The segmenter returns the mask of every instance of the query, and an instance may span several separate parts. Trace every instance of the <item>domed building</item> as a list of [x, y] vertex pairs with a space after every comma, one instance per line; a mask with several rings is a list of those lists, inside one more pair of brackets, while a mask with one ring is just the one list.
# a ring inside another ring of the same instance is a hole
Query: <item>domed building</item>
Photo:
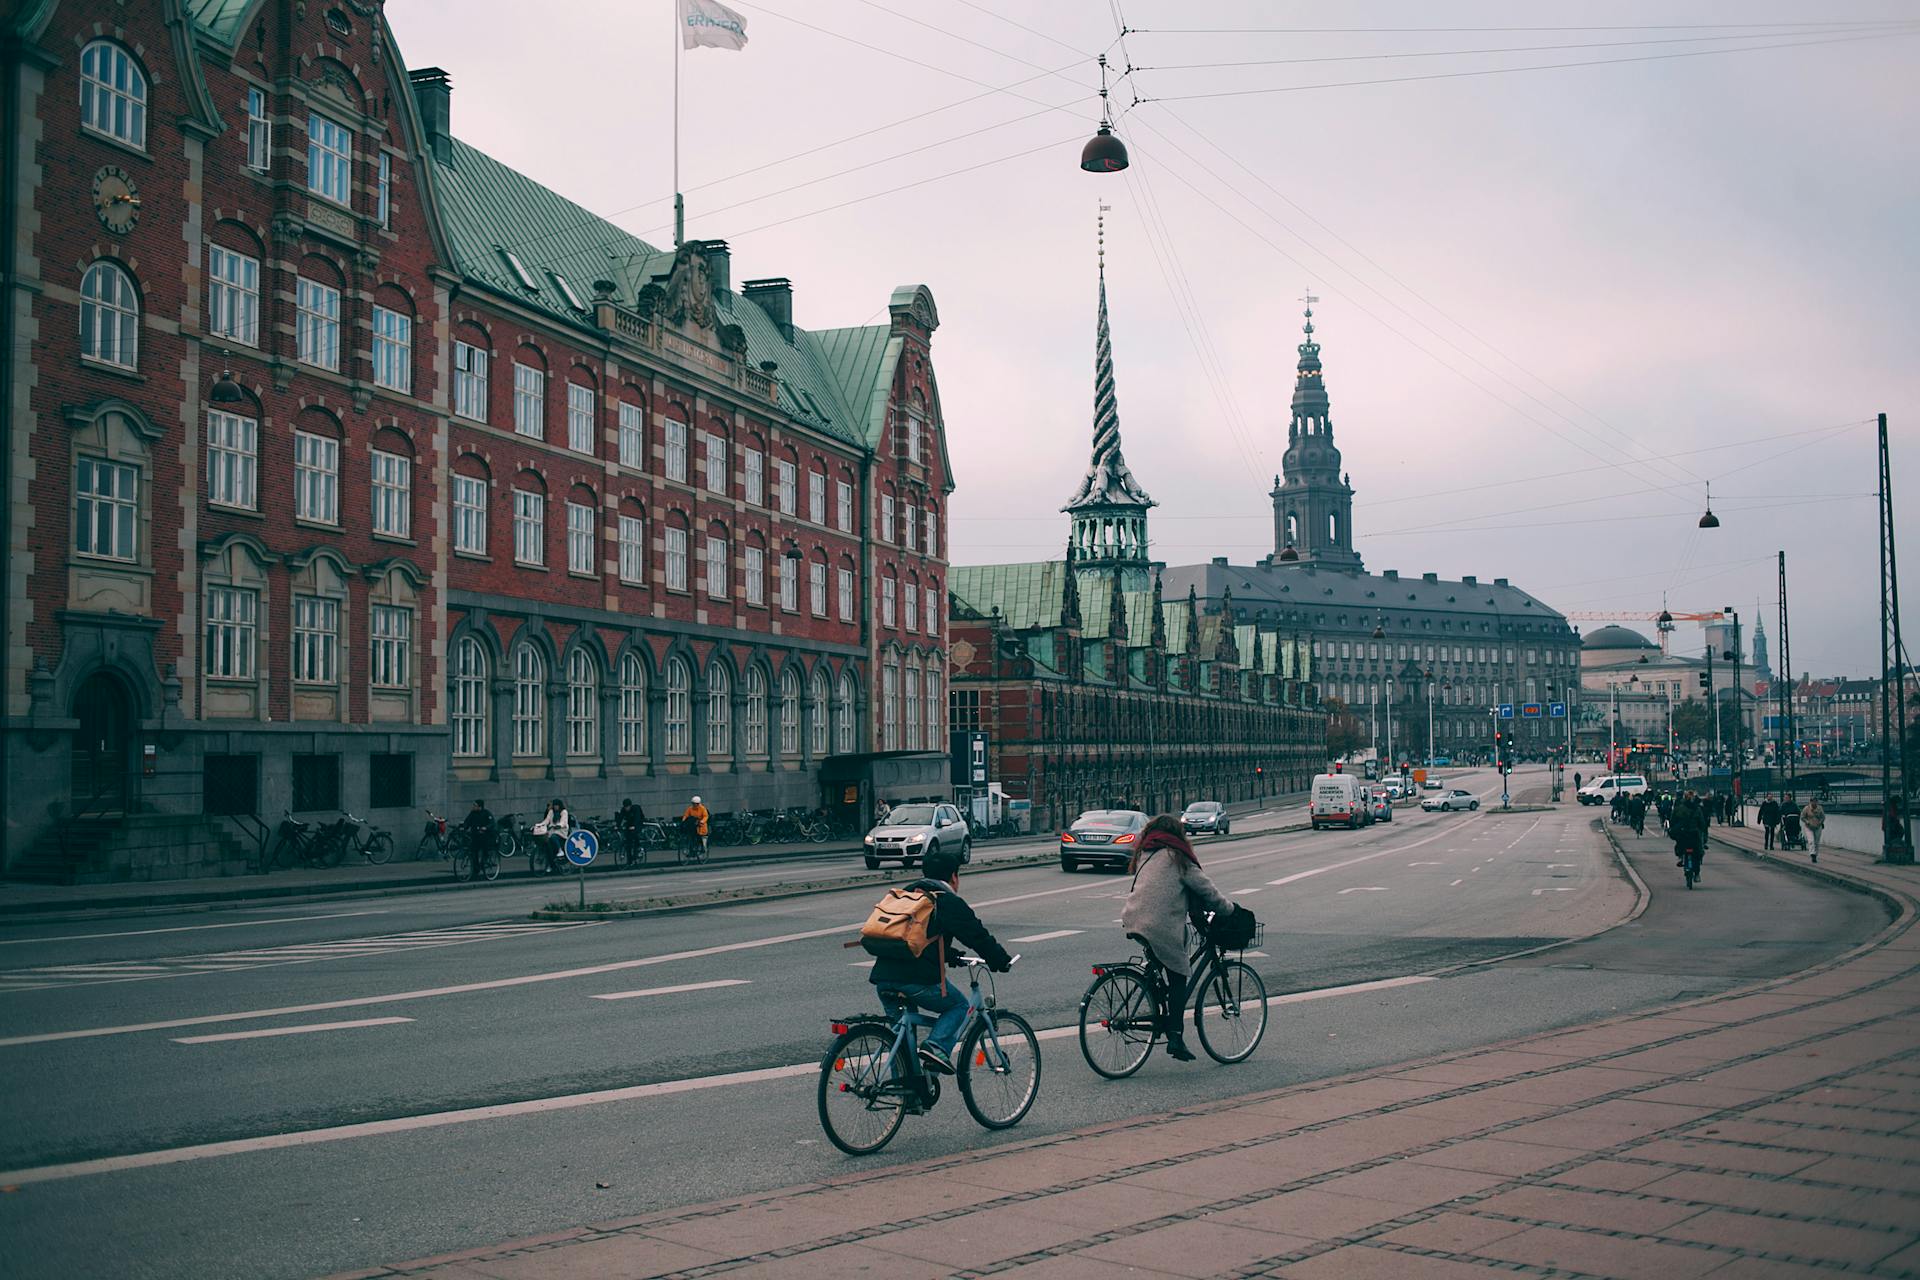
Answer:
[[1581, 639], [1581, 660], [1583, 668], [1614, 665], [1625, 662], [1636, 662], [1643, 656], [1653, 659], [1659, 652], [1659, 646], [1632, 629], [1617, 624], [1599, 628]]

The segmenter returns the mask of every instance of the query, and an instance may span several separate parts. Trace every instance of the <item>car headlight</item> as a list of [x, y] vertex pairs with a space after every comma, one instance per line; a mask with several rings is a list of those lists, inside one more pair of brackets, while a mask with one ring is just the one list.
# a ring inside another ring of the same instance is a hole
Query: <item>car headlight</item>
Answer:
[[864, 840], [865, 847], [874, 847], [876, 842], [872, 835], [867, 835]]

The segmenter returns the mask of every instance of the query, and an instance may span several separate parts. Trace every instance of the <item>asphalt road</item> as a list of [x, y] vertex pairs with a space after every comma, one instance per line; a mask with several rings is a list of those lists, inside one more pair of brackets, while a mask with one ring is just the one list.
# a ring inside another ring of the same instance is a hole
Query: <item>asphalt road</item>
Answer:
[[[876, 895], [872, 887], [637, 920], [553, 926], [523, 916], [547, 887], [57, 924], [0, 932], [0, 1060], [9, 1080], [0, 1122], [1, 1254], [9, 1276], [306, 1276], [450, 1250], [857, 1169], [822, 1140], [812, 1108], [812, 1073], [833, 1016], [875, 1007], [858, 952], [842, 949]], [[1655, 897], [1638, 921], [1588, 941], [1499, 964], [1458, 967], [1604, 929], [1628, 916], [1639, 896], [1584, 808], [1539, 814], [1417, 814], [1359, 832], [1263, 834], [1201, 847], [1208, 872], [1268, 922], [1260, 968], [1271, 992], [1313, 995], [1274, 1007], [1266, 1043], [1236, 1068], [1155, 1060], [1134, 1080], [1105, 1084], [1086, 1068], [1070, 1035], [1045, 1041], [1042, 1096], [1023, 1124], [1003, 1137], [982, 1132], [951, 1102], [909, 1124], [879, 1161], [907, 1160], [1314, 1078], [1574, 1022], [1794, 969], [1870, 934], [1885, 918], [1871, 900], [1727, 856], [1710, 862], [1702, 890], [1684, 892], [1662, 844], [1635, 854]], [[1116, 924], [1125, 878], [1038, 866], [962, 879], [962, 890], [1023, 962], [999, 983], [1001, 999], [1041, 1028], [1069, 1028], [1091, 964], [1127, 953]], [[1462, 783], [1497, 796], [1498, 779], [1482, 773]], [[779, 878], [781, 868], [762, 868], [718, 874]]]

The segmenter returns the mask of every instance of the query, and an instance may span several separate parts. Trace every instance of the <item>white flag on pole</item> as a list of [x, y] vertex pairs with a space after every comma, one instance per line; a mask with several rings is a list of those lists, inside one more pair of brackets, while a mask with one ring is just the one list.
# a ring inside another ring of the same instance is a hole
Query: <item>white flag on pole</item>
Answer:
[[677, 0], [683, 48], [713, 47], [736, 51], [743, 49], [746, 42], [745, 21], [741, 15], [715, 0]]

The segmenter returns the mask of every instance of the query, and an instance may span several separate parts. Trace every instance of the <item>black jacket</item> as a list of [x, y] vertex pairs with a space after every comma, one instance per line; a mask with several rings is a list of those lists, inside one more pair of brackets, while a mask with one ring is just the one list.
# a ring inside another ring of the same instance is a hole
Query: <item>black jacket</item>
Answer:
[[[947, 939], [944, 949], [947, 961], [954, 962], [961, 953], [955, 943], [964, 944], [998, 970], [1011, 962], [1011, 956], [987, 929], [964, 899], [944, 882], [923, 878], [912, 882], [907, 888], [935, 891], [935, 907], [929, 930], [930, 935]], [[889, 957], [877, 958], [870, 972], [870, 980], [874, 985], [887, 987], [935, 985], [942, 981], [940, 946], [931, 943], [919, 957], [902, 959]]]

